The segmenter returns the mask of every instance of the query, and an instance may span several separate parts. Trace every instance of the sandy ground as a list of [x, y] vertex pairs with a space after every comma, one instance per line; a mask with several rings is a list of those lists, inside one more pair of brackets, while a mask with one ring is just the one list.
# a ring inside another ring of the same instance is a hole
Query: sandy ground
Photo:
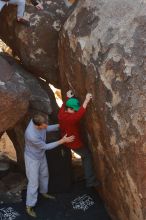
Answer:
[[5, 52], [11, 54], [12, 54], [12, 50], [0, 39], [0, 52]]

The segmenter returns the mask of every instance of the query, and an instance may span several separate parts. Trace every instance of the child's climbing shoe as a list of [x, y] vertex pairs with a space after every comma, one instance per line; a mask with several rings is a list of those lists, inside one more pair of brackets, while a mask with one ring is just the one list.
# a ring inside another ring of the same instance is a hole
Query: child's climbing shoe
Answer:
[[47, 199], [51, 199], [55, 200], [56, 199], [55, 196], [53, 196], [47, 193], [41, 193], [42, 196]]
[[36, 218], [37, 216], [34, 210], [33, 211], [33, 207], [27, 206], [26, 207], [26, 211], [29, 216]]
[[96, 181], [90, 184], [86, 184], [88, 185], [85, 187], [89, 188], [96, 187], [101, 187], [101, 182], [96, 180]]
[[30, 26], [30, 22], [24, 18], [20, 17], [22, 18], [17, 18], [17, 22], [22, 24], [28, 27]]
[[95, 187], [101, 187], [101, 182], [100, 181], [96, 181], [93, 185]]

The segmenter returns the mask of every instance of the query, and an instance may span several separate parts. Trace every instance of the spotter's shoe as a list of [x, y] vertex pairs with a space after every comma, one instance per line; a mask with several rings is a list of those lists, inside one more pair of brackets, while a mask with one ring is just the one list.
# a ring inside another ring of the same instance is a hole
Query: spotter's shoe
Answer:
[[34, 210], [33, 211], [33, 207], [27, 206], [26, 207], [26, 211], [28, 215], [34, 218], [38, 217], [37, 216]]
[[47, 193], [41, 193], [41, 194], [44, 198], [49, 199], [56, 200], [56, 197], [51, 195]]

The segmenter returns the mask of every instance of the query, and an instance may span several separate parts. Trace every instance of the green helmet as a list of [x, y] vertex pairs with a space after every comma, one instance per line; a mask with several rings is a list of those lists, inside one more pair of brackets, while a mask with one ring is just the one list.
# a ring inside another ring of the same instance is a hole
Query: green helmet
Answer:
[[75, 98], [71, 98], [67, 100], [66, 105], [66, 106], [75, 110], [76, 111], [78, 111], [80, 107], [80, 103], [79, 103], [78, 99]]

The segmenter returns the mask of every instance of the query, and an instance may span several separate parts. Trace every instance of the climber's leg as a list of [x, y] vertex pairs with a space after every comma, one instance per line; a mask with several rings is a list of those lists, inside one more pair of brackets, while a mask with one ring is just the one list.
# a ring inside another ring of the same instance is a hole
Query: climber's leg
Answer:
[[10, 0], [9, 3], [10, 4], [18, 5], [17, 6], [17, 21], [20, 22], [25, 25], [29, 26], [29, 21], [24, 18], [25, 6], [25, 0]]
[[3, 1], [0, 0], [0, 13], [2, 9], [5, 5], [6, 3], [7, 2]]

